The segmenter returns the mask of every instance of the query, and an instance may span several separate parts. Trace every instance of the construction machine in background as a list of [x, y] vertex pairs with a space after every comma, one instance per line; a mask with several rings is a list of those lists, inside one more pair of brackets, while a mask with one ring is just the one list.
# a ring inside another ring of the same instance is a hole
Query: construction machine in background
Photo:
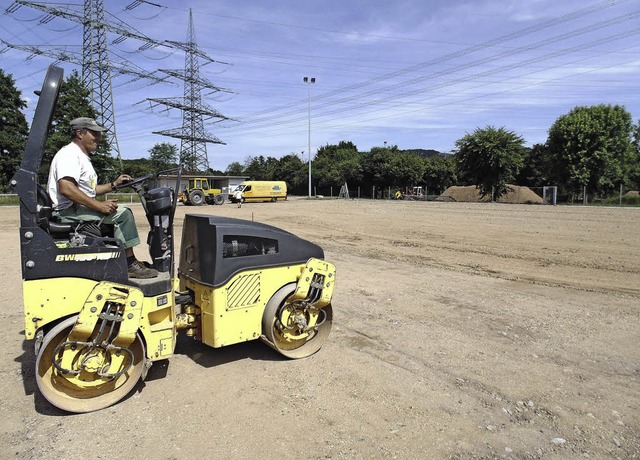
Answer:
[[326, 341], [332, 326], [332, 295], [335, 283], [335, 267], [324, 259], [324, 252], [319, 246], [275, 227], [255, 222], [209, 215], [187, 214], [184, 220], [177, 272], [174, 263], [174, 220], [181, 174], [178, 167], [176, 187], [152, 187], [156, 175], [142, 176], [119, 187], [132, 187], [138, 194], [150, 227], [147, 239], [151, 264], [160, 273], [156, 279], [129, 279], [123, 243], [103, 233], [98, 221], [66, 225], [55, 219], [50, 198], [37, 175], [63, 75], [62, 69], [51, 65], [47, 73], [38, 102], [21, 166], [11, 182], [20, 199], [20, 234], [25, 330], [25, 339], [33, 343], [36, 358], [35, 379], [40, 392], [53, 406], [75, 413], [95, 411], [115, 404], [136, 388], [154, 362], [170, 358], [174, 353], [178, 334], [182, 333], [214, 348], [259, 339], [287, 358], [304, 358], [318, 351]]
[[421, 186], [415, 186], [411, 187], [407, 187], [407, 193], [402, 196], [401, 199], [410, 200], [426, 200], [426, 198], [423, 192], [423, 187]]
[[179, 201], [187, 205], [193, 205], [197, 206], [205, 204], [216, 205], [224, 204], [226, 198], [221, 189], [215, 188], [213, 187], [208, 178], [201, 177], [199, 178], [189, 178], [187, 186], [178, 196]]

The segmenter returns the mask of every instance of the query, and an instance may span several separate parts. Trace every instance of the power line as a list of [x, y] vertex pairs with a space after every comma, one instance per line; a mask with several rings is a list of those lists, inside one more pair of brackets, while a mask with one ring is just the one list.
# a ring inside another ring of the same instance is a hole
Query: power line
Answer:
[[[566, 43], [542, 42], [551, 39], [551, 28], [556, 27], [563, 30], [553, 36], [567, 33], [569, 23], [578, 22], [588, 14], [594, 16], [592, 23], [597, 29], [606, 8], [614, 9], [625, 1], [601, 2], [581, 9], [584, 14], [575, 17], [576, 12], [536, 24], [537, 30], [521, 36], [516, 35], [531, 28], [514, 32], [507, 40], [481, 48], [481, 44], [421, 61], [414, 65], [400, 64], [394, 69], [393, 63], [403, 59], [401, 52], [388, 61], [363, 61], [358, 57], [332, 57], [324, 53], [294, 54], [290, 53], [246, 51], [221, 47], [200, 47], [202, 51], [209, 53], [214, 48], [221, 61], [230, 61], [229, 56], [243, 56], [250, 69], [243, 68], [241, 78], [235, 78], [237, 71], [215, 80], [223, 86], [232, 87], [244, 84], [251, 86], [238, 98], [253, 94], [269, 96], [269, 100], [245, 110], [242, 124], [226, 128], [217, 126], [228, 142], [256, 133], [268, 138], [271, 132], [302, 132], [305, 128], [301, 122], [307, 104], [285, 83], [286, 77], [279, 80], [259, 79], [259, 67], [289, 69], [288, 65], [308, 69], [330, 69], [336, 83], [343, 74], [378, 73], [372, 78], [359, 79], [352, 85], [341, 84], [323, 85], [312, 100], [318, 130], [345, 126], [359, 130], [355, 123], [366, 123], [371, 120], [388, 119], [416, 111], [457, 104], [464, 110], [468, 107], [471, 113], [476, 99], [496, 97], [504, 92], [504, 83], [511, 82], [510, 88], [515, 90], [525, 84], [553, 81], [556, 88], [566, 80], [551, 79], [556, 73], [579, 75], [586, 66], [576, 64], [572, 69], [570, 64], [578, 61], [566, 57], [575, 52], [583, 56], [588, 52], [593, 62], [588, 67], [592, 69], [605, 69], [606, 65], [612, 65], [609, 81], [620, 81], [614, 73], [616, 62], [627, 58], [615, 51], [597, 58], [598, 46], [576, 48], [583, 40], [566, 36]], [[118, 122], [126, 119], [128, 125], [132, 125], [135, 109], [118, 110]], [[573, 80], [559, 100], [570, 94], [580, 95], [580, 83]], [[151, 121], [141, 125], [160, 129], [167, 125], [166, 120], [156, 124]], [[535, 79], [530, 78], [534, 71], [549, 72]], [[546, 60], [530, 61], [542, 54], [546, 56]], [[208, 11], [198, 11], [196, 16], [211, 15]], [[359, 115], [357, 121], [347, 119], [355, 114]], [[231, 92], [219, 92], [213, 94], [228, 96]], [[311, 43], [310, 50], [322, 49]], [[281, 88], [289, 88], [287, 92], [277, 93]], [[135, 126], [140, 131], [139, 116]], [[412, 50], [413, 56], [420, 56], [420, 49], [417, 53]], [[136, 134], [127, 134], [127, 138], [135, 138]], [[564, 50], [567, 54], [552, 54]], [[119, 88], [128, 85], [120, 81]], [[566, 22], [557, 22], [565, 16]], [[166, 73], [160, 76], [175, 77]], [[531, 39], [536, 33], [539, 39]], [[548, 27], [540, 27], [548, 22]]]
[[[607, 0], [555, 18], [483, 42], [433, 59], [381, 75], [365, 81], [357, 83], [315, 96], [312, 100], [316, 101], [329, 98], [336, 95], [342, 95], [346, 92], [353, 91], [408, 74], [419, 70], [437, 65], [475, 53], [482, 51], [488, 48], [493, 47], [566, 23], [628, 1], [630, 0]], [[299, 101], [277, 107], [253, 113], [244, 118], [243, 122], [250, 122], [254, 118], [264, 115], [270, 116], [273, 112], [283, 110], [300, 105]]]
[[[317, 97], [314, 106], [317, 121], [324, 117], [335, 114], [345, 115], [348, 111], [360, 110], [365, 107], [429, 92], [441, 88], [452, 86], [459, 83], [510, 70], [532, 63], [541, 62], [579, 50], [591, 48], [605, 43], [639, 33], [639, 29], [634, 29], [628, 33], [620, 33], [606, 39], [598, 39], [583, 45], [547, 54], [541, 57], [527, 60], [475, 74], [469, 77], [464, 77], [454, 80], [447, 80], [440, 84], [421, 87], [411, 91], [396, 92], [401, 88], [425, 81], [433, 81], [438, 78], [457, 73], [492, 62], [563, 41], [576, 36], [586, 34], [602, 28], [614, 26], [626, 21], [640, 17], [640, 11], [634, 12], [603, 21], [530, 44], [465, 63], [443, 70], [435, 72], [381, 88], [377, 88], [347, 96], [332, 99], [328, 99], [329, 95], [335, 94], [336, 90]], [[274, 122], [298, 122], [300, 116], [305, 110], [299, 102], [286, 105], [293, 109], [282, 113], [277, 113], [283, 106], [274, 109], [274, 114], [259, 117], [254, 120], [249, 119], [243, 123], [242, 130], [246, 133], [248, 129], [254, 130], [274, 126]], [[372, 101], [361, 101], [366, 96], [378, 96], [392, 90], [395, 92], [385, 97], [378, 97]], [[354, 102], [351, 106], [346, 108], [341, 105]], [[327, 99], [324, 103], [317, 103], [317, 100]], [[320, 111], [327, 108], [331, 110], [323, 112]]]

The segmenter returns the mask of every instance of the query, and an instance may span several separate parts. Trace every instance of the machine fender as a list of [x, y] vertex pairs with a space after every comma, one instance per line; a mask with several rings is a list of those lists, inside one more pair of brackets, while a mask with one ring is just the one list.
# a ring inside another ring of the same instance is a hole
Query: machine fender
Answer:
[[97, 324], [100, 319], [119, 323], [119, 331], [112, 344], [121, 347], [127, 347], [134, 341], [139, 328], [144, 297], [142, 292], [138, 289], [123, 286], [112, 283], [103, 282], [96, 285], [82, 307], [79, 314], [78, 319], [71, 332], [68, 340], [84, 341], [91, 336], [95, 329]]
[[23, 285], [25, 316], [25, 339], [30, 340], [35, 338], [37, 331], [44, 329], [49, 329], [59, 321], [72, 315], [78, 314], [90, 294], [98, 283], [92, 280], [68, 277], [24, 281]]
[[335, 283], [336, 269], [332, 263], [316, 258], [310, 258], [303, 270], [298, 280], [295, 291], [289, 301], [306, 300], [316, 307], [322, 307], [330, 305]]

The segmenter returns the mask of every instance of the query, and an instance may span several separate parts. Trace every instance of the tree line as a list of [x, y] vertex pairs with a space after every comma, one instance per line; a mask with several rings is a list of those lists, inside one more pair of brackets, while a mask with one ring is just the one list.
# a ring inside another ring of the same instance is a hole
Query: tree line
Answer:
[[[557, 185], [561, 194], [572, 200], [587, 188], [591, 196], [607, 197], [621, 188], [640, 190], [640, 121], [634, 125], [631, 115], [624, 106], [602, 104], [593, 106], [578, 106], [558, 118], [551, 126], [545, 143], [526, 148], [524, 137], [503, 127], [486, 126], [467, 133], [455, 142], [455, 150], [450, 154], [421, 149], [401, 150], [396, 146], [375, 147], [362, 153], [353, 142], [347, 140], [319, 148], [311, 164], [313, 192], [320, 194], [336, 193], [345, 182], [350, 189], [359, 188], [362, 196], [370, 196], [377, 191], [422, 186], [432, 194], [439, 194], [452, 185], [476, 185], [484, 196], [493, 193], [496, 197], [506, 192], [508, 184], [536, 187]], [[0, 192], [11, 193], [10, 180], [20, 164], [28, 132], [28, 124], [22, 111], [27, 107], [11, 76], [0, 70]], [[74, 118], [83, 116], [96, 118], [96, 114], [89, 101], [89, 92], [83, 87], [78, 73], [74, 71], [63, 82], [41, 165], [40, 178], [46, 180], [49, 164], [56, 151], [70, 141], [69, 122]], [[243, 162], [233, 162], [223, 171], [215, 170], [202, 173], [246, 176], [254, 180], [285, 180], [291, 194], [306, 195], [308, 188], [308, 163], [291, 152], [279, 158], [259, 155], [246, 157]], [[179, 160], [178, 147], [165, 141], [151, 147], [146, 158], [119, 161], [108, 154], [108, 146], [104, 138], [98, 154], [92, 158], [99, 177], [109, 180], [124, 172], [137, 176], [175, 167]]]

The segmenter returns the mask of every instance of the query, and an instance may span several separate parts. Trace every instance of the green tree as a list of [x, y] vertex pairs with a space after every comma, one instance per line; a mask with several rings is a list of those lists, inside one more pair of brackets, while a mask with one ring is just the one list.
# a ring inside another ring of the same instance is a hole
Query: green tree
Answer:
[[515, 178], [523, 164], [524, 138], [502, 127], [497, 129], [491, 125], [483, 129], [478, 128], [472, 134], [468, 134], [455, 142], [457, 148], [456, 159], [457, 166], [461, 179], [467, 183], [478, 186], [482, 197], [494, 193], [496, 199], [507, 192], [507, 183], [512, 182]]
[[250, 156], [245, 159], [245, 175], [250, 176], [251, 180], [281, 180], [277, 178], [279, 165], [279, 160], [273, 157], [266, 157], [262, 156], [252, 157]]
[[249, 176], [250, 180], [269, 180], [267, 177], [267, 160], [262, 156], [253, 157], [249, 155], [245, 160], [244, 167], [245, 175]]
[[399, 152], [392, 156], [389, 165], [390, 169], [389, 174], [393, 182], [390, 186], [411, 186], [422, 185], [423, 177], [425, 170], [425, 161], [417, 155], [409, 153], [401, 153]]
[[342, 141], [336, 145], [327, 145], [319, 148], [312, 165], [312, 182], [328, 192], [331, 187], [341, 187], [345, 182], [353, 184], [359, 183], [362, 179], [362, 165], [356, 145], [351, 142], [346, 141]]
[[[61, 85], [57, 103], [54, 109], [51, 126], [49, 132], [39, 173], [41, 181], [46, 181], [51, 160], [57, 151], [72, 140], [71, 131], [69, 125], [70, 121], [79, 117], [97, 118], [96, 110], [90, 105], [89, 91], [83, 87], [81, 80], [77, 71], [73, 71]], [[106, 136], [103, 136], [99, 144], [97, 153], [92, 154], [91, 160], [101, 183], [114, 179], [120, 174], [120, 165], [109, 153], [109, 146]]]
[[422, 182], [426, 185], [427, 189], [425, 192], [435, 193], [439, 194], [443, 192], [450, 186], [457, 182], [456, 165], [454, 156], [450, 155], [445, 156], [439, 155], [435, 155], [424, 160], [424, 172]]
[[264, 180], [280, 180], [278, 176], [280, 172], [280, 161], [274, 157], [268, 156], [265, 163], [266, 170], [266, 174]]
[[364, 193], [367, 194], [375, 187], [377, 191], [396, 185], [396, 179], [390, 174], [391, 168], [392, 158], [397, 152], [397, 146], [389, 148], [381, 147], [373, 147], [370, 152], [364, 154], [362, 160], [362, 164]]
[[629, 187], [635, 190], [640, 190], [640, 119], [637, 124], [633, 128], [633, 154], [630, 163], [628, 175], [629, 175]]
[[535, 144], [531, 149], [525, 149], [523, 160], [523, 165], [518, 174], [515, 181], [517, 185], [539, 187], [549, 185], [552, 181], [550, 178], [550, 172], [551, 168], [550, 161], [550, 154], [548, 148], [543, 144]]
[[154, 173], [158, 171], [154, 166], [150, 159], [144, 158], [137, 159], [122, 159], [123, 167], [123, 172], [128, 174], [134, 178]]
[[0, 187], [0, 191], [5, 192], [10, 191], [10, 180], [19, 168], [28, 133], [28, 128], [26, 120], [21, 110], [26, 107], [26, 103], [21, 97], [20, 91], [16, 88], [14, 79], [11, 74], [6, 74], [0, 68]]
[[288, 192], [291, 194], [299, 194], [305, 188], [305, 184], [307, 184], [306, 163], [302, 162], [298, 155], [292, 153], [281, 157], [278, 161], [277, 172], [276, 170], [274, 180], [284, 180], [287, 184]]
[[178, 154], [178, 150], [177, 145], [166, 142], [155, 144], [149, 151], [152, 167], [156, 172], [169, 169], [175, 167]]
[[237, 162], [231, 162], [227, 167], [225, 171], [225, 174], [231, 176], [240, 176], [244, 175], [244, 167], [241, 163]]
[[623, 106], [601, 105], [586, 107], [582, 106], [576, 107], [567, 114], [558, 118], [550, 128], [547, 144], [551, 157], [553, 178], [570, 193], [579, 193], [585, 185], [591, 193], [606, 194], [613, 192], [621, 184], [628, 184], [631, 172], [635, 165], [636, 156], [632, 142], [633, 125], [631, 115]]

